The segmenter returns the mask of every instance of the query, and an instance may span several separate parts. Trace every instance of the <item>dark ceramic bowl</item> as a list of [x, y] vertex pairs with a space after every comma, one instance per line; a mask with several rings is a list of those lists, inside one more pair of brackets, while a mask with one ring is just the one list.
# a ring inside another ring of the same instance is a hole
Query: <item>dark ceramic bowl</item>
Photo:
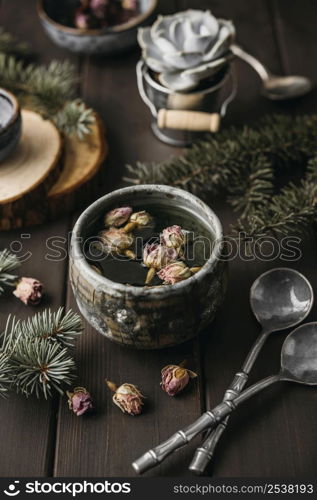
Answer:
[[58, 45], [66, 49], [76, 52], [88, 54], [115, 54], [131, 48], [136, 44], [138, 28], [150, 22], [154, 19], [157, 5], [157, 0], [140, 0], [140, 7], [141, 13], [125, 23], [107, 28], [99, 29], [80, 29], [67, 26], [63, 24], [63, 20], [68, 18], [70, 10], [75, 10], [78, 0], [38, 0], [38, 12], [42, 24], [49, 37]]
[[0, 89], [0, 162], [9, 156], [16, 147], [19, 141], [21, 134], [21, 116], [18, 102], [14, 95], [4, 89]]
[[[155, 349], [179, 344], [196, 336], [214, 317], [217, 310], [223, 299], [226, 286], [226, 265], [223, 259], [219, 259], [223, 241], [222, 227], [215, 213], [199, 199], [186, 191], [166, 186], [154, 185], [140, 185], [117, 190], [99, 199], [84, 211], [75, 225], [72, 236], [70, 255], [70, 278], [74, 294], [81, 313], [94, 328], [111, 340], [121, 344], [143, 349]], [[115, 207], [127, 205], [142, 208], [151, 212], [151, 207], [170, 214], [171, 220], [184, 221], [183, 227], [192, 231], [197, 231], [214, 244], [205, 264], [199, 272], [188, 279], [173, 285], [157, 287], [140, 287], [127, 285], [112, 281], [96, 273], [86, 261], [83, 251], [83, 243], [94, 232], [100, 218], [109, 210]]]

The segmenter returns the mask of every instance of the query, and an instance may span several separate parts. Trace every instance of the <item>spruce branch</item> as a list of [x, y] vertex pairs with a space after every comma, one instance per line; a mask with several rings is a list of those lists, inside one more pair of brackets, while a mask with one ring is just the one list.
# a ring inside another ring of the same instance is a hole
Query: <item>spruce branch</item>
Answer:
[[52, 395], [52, 388], [63, 395], [62, 384], [70, 385], [74, 377], [75, 362], [68, 354], [67, 348], [60, 349], [60, 345], [57, 343], [53, 344], [42, 338], [35, 338], [32, 340], [26, 337], [20, 339], [10, 359], [11, 365], [14, 372], [14, 385], [18, 393], [22, 393], [27, 396], [34, 393], [39, 398], [42, 393], [45, 398]]
[[57, 312], [53, 312], [49, 309], [37, 314], [32, 317], [20, 322], [15, 332], [16, 336], [20, 336], [21, 338], [30, 340], [38, 338], [47, 340], [52, 343], [57, 343], [64, 347], [69, 347], [73, 346], [74, 340], [82, 333], [83, 329], [81, 318], [71, 310], [64, 314], [64, 308], [60, 307]]
[[26, 65], [21, 61], [10, 55], [0, 52], [0, 86], [8, 89], [16, 95], [22, 105], [38, 112], [46, 119], [50, 119], [55, 122], [62, 132], [69, 134], [77, 133], [80, 138], [85, 134], [90, 132], [90, 126], [94, 121], [94, 116], [92, 110], [86, 108], [83, 102], [79, 100], [74, 100], [75, 90], [78, 80], [74, 67], [68, 62], [52, 61], [47, 67], [31, 64]]
[[6, 398], [8, 394], [7, 394], [11, 387], [13, 382], [13, 376], [12, 367], [10, 363], [10, 357], [4, 352], [0, 352], [0, 397]]
[[4, 290], [4, 286], [13, 286], [16, 280], [17, 276], [11, 273], [21, 265], [17, 257], [6, 249], [4, 250], [0, 252], [0, 297]]
[[63, 385], [69, 385], [74, 378], [75, 362], [69, 353], [68, 346], [72, 346], [73, 341], [82, 331], [81, 318], [70, 310], [65, 313], [62, 307], [56, 313], [46, 310], [24, 321], [17, 320], [14, 316], [8, 318], [5, 331], [2, 335], [2, 346], [0, 353], [3, 357], [2, 365], [0, 356], [0, 395], [4, 394], [10, 387], [27, 396], [34, 394], [39, 398], [42, 394], [46, 398], [52, 395], [53, 389], [63, 394]]
[[[227, 201], [240, 215], [236, 225], [232, 228], [233, 234], [244, 233], [248, 236], [275, 234], [304, 233], [317, 217], [315, 186], [317, 182], [317, 157], [316, 153], [317, 129], [317, 115], [293, 117], [278, 115], [270, 115], [259, 121], [255, 126], [231, 127], [210, 138], [195, 145], [182, 156], [174, 157], [166, 161], [155, 164], [138, 163], [134, 166], [127, 166], [128, 175], [125, 179], [129, 182], [137, 184], [155, 183], [172, 185], [192, 192], [204, 198], [225, 192]], [[307, 170], [307, 177], [298, 185], [291, 183], [285, 187], [284, 176], [292, 173], [295, 169], [300, 170], [302, 178]]]
[[55, 115], [54, 121], [58, 129], [65, 133], [67, 135], [72, 135], [75, 131], [79, 139], [83, 139], [84, 136], [89, 133], [91, 125], [93, 124], [95, 120], [93, 111], [85, 106], [85, 105], [80, 99], [76, 99], [65, 104], [64, 108]]

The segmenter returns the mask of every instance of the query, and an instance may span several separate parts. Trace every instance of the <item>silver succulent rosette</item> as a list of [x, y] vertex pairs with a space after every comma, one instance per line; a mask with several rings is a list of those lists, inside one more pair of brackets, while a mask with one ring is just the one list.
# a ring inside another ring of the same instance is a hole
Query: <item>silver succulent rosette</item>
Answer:
[[188, 10], [169, 16], [160, 16], [151, 27], [139, 29], [138, 40], [143, 52], [143, 58], [149, 68], [158, 75], [158, 79], [163, 86], [178, 92], [188, 92], [198, 87], [203, 80], [212, 78], [227, 64], [231, 56], [230, 46], [235, 38], [235, 29], [231, 21], [214, 18], [210, 11]]

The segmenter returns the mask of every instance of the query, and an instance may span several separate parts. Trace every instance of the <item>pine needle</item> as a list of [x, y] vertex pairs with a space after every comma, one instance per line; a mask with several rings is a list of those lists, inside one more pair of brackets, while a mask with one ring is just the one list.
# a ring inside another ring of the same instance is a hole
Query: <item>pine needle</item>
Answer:
[[0, 296], [4, 291], [4, 287], [9, 286], [14, 286], [14, 282], [17, 280], [17, 276], [10, 271], [13, 271], [19, 267], [20, 263], [17, 257], [6, 249], [2, 250], [0, 253]]
[[[315, 186], [317, 182], [317, 157], [316, 153], [317, 133], [317, 115], [293, 117], [278, 115], [272, 115], [261, 120], [253, 127], [232, 127], [195, 145], [182, 156], [173, 158], [161, 163], [138, 163], [134, 166], [127, 166], [128, 175], [124, 178], [134, 184], [144, 184], [155, 183], [172, 185], [192, 192], [208, 200], [210, 196], [225, 193], [227, 202], [240, 214], [237, 223], [232, 229], [233, 236], [243, 232], [248, 236], [297, 233], [303, 235], [317, 217], [317, 203]], [[292, 183], [285, 186], [284, 177], [296, 169], [301, 171], [302, 179], [299, 185]]]

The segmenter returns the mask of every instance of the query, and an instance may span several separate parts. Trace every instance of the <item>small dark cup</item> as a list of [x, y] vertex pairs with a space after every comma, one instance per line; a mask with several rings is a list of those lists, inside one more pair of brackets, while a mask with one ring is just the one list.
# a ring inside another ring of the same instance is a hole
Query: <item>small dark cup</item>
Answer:
[[140, 14], [121, 24], [101, 29], [80, 29], [66, 25], [71, 11], [74, 11], [79, 2], [75, 0], [38, 0], [38, 12], [40, 20], [44, 29], [53, 42], [60, 46], [73, 52], [88, 54], [100, 54], [111, 55], [119, 53], [132, 48], [136, 45], [137, 39], [137, 31], [139, 27], [149, 23], [154, 19], [158, 0], [144, 0], [140, 1]]
[[17, 99], [8, 91], [0, 88], [0, 162], [2, 161], [10, 155], [16, 147], [19, 141], [21, 134], [21, 117], [20, 108]]

